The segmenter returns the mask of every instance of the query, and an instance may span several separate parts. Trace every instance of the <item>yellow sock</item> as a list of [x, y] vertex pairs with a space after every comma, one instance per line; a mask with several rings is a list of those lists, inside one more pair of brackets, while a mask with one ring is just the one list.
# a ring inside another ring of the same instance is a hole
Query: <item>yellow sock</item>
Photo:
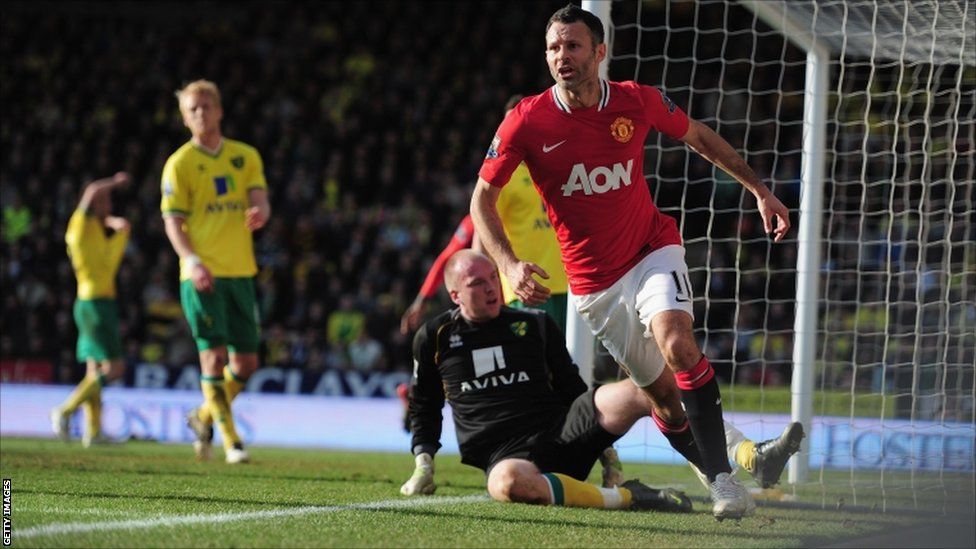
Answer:
[[[224, 391], [227, 397], [228, 404], [232, 404], [237, 395], [241, 393], [246, 385], [246, 380], [234, 374], [229, 365], [225, 365], [223, 372]], [[201, 406], [198, 411], [198, 416], [200, 420], [207, 424], [212, 423], [212, 415], [209, 406]]]
[[83, 403], [83, 407], [86, 416], [87, 432], [90, 438], [96, 438], [100, 433], [100, 423], [102, 403], [100, 391], [92, 395], [88, 400]]
[[241, 442], [235, 428], [233, 417], [228, 403], [223, 385], [223, 380], [214, 376], [201, 376], [201, 387], [204, 397], [205, 406], [213, 412], [213, 419], [223, 438], [224, 447], [229, 448]]
[[753, 441], [746, 439], [738, 445], [735, 451], [735, 462], [751, 473], [753, 470], [755, 458], [755, 444]]
[[88, 375], [83, 379], [62, 406], [64, 412], [70, 414], [74, 413], [81, 404], [89, 400], [93, 394], [99, 393], [104, 382], [104, 374], [98, 374], [96, 375]]
[[630, 506], [632, 497], [630, 491], [624, 488], [602, 488], [586, 482], [580, 481], [566, 475], [557, 473], [546, 473], [542, 474], [549, 484], [552, 495], [552, 504], [571, 507], [605, 508], [610, 509], [625, 508]]
[[236, 375], [232, 370], [229, 365], [226, 365], [223, 371], [225, 392], [227, 393], [228, 402], [231, 402], [242, 392], [246, 385], [247, 380]]

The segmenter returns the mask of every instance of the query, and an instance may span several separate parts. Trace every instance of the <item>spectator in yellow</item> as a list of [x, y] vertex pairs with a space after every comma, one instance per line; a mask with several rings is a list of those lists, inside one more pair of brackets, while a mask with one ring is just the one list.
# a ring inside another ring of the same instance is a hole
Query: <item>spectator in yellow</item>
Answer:
[[356, 340], [364, 328], [365, 318], [364, 314], [354, 308], [354, 298], [347, 294], [340, 298], [339, 309], [330, 314], [327, 323], [327, 339], [331, 343], [340, 345], [344, 349], [351, 343]]
[[13, 194], [12, 203], [3, 208], [3, 238], [9, 243], [15, 242], [30, 233], [31, 229], [32, 217], [30, 209], [23, 203], [19, 194]]

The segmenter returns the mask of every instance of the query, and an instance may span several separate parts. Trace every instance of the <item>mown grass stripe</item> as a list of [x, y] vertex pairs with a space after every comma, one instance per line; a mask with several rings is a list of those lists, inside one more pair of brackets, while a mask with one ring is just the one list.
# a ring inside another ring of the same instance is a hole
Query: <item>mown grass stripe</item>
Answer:
[[487, 501], [487, 495], [475, 495], [473, 496], [441, 497], [425, 497], [409, 499], [401, 499], [333, 506], [310, 506], [287, 509], [275, 509], [245, 512], [189, 515], [174, 515], [145, 519], [98, 522], [51, 524], [32, 527], [21, 530], [14, 530], [12, 538], [17, 539], [56, 535], [117, 530], [132, 530], [179, 526], [203, 523], [212, 524], [257, 519], [284, 518], [314, 514], [324, 514], [352, 510], [363, 510], [419, 507], [439, 505], [449, 505]]

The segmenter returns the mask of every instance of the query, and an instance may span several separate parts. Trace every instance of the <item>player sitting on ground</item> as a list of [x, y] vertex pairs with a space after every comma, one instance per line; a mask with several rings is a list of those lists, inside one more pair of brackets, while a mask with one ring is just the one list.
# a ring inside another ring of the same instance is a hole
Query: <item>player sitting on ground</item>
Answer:
[[[513, 245], [527, 253], [554, 275], [544, 282], [553, 293], [547, 301], [537, 307], [550, 315], [561, 331], [565, 331], [567, 286], [565, 272], [562, 267], [556, 236], [546, 218], [544, 207], [538, 194], [534, 189], [527, 169], [522, 166], [512, 175], [512, 182], [501, 195], [505, 205], [502, 209], [506, 227], [512, 227]], [[461, 221], [448, 244], [439, 254], [430, 268], [416, 297], [401, 318], [401, 332], [405, 335], [417, 329], [420, 324], [427, 301], [433, 298], [443, 282], [445, 265], [455, 252], [468, 248], [478, 249], [470, 215], [466, 215]], [[621, 463], [614, 448], [608, 447], [599, 457], [603, 470], [603, 486], [608, 488], [621, 484], [623, 480]], [[404, 430], [410, 431], [408, 410], [409, 384], [403, 383], [396, 388], [404, 408]], [[504, 303], [510, 307], [521, 308], [525, 307], [506, 284], [504, 278], [500, 278]]]
[[588, 390], [565, 347], [554, 321], [543, 311], [503, 307], [500, 283], [494, 263], [486, 256], [472, 250], [461, 250], [451, 257], [445, 269], [445, 281], [452, 301], [458, 305], [423, 325], [414, 339], [415, 372], [409, 406], [417, 471], [400, 489], [406, 495], [433, 493], [433, 455], [439, 449], [445, 391], [451, 402], [463, 462], [486, 471], [489, 495], [499, 501], [589, 507], [653, 509], [690, 512], [692, 504], [686, 495], [672, 489], [654, 490], [634, 480], [615, 488], [603, 488], [584, 482], [599, 455], [648, 412], [649, 404], [642, 392], [627, 380]]
[[[463, 462], [488, 471], [488, 489], [493, 498], [500, 500], [596, 507], [626, 507], [630, 499], [638, 507], [684, 510], [686, 501], [682, 494], [650, 489], [632, 480], [621, 486], [627, 491], [601, 488], [583, 482], [601, 451], [622, 436], [639, 419], [647, 415], [650, 407], [645, 395], [627, 380], [587, 391], [553, 321], [542, 312], [501, 308], [497, 275], [491, 260], [475, 251], [462, 250], [449, 260], [445, 277], [452, 300], [459, 306], [429, 321], [417, 334], [414, 344], [416, 365], [410, 407], [416, 470], [400, 491], [406, 495], [434, 493], [433, 454], [440, 448], [441, 414], [446, 392], [451, 400]], [[746, 466], [763, 486], [775, 482], [803, 435], [799, 424], [793, 424], [777, 439], [756, 444], [739, 434], [732, 453], [749, 458]]]

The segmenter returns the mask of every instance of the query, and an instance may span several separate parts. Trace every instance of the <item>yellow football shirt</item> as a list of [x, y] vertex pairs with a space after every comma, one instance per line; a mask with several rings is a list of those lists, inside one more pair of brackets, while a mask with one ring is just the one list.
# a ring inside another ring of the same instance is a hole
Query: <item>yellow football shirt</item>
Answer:
[[65, 237], [68, 252], [77, 280], [77, 298], [86, 300], [116, 297], [115, 276], [120, 265], [130, 232], [116, 232], [110, 236], [106, 236], [102, 221], [97, 217], [87, 214], [84, 210], [78, 209], [72, 215], [69, 221]]
[[[164, 216], [179, 215], [185, 218], [184, 227], [196, 254], [215, 277], [246, 277], [255, 275], [257, 271], [251, 231], [245, 226], [245, 212], [250, 207], [248, 190], [267, 187], [261, 158], [256, 149], [242, 142], [224, 139], [218, 152], [213, 155], [189, 141], [168, 158], [163, 170], [161, 210]], [[185, 263], [181, 261], [181, 280], [190, 279], [190, 273]]]
[[[522, 162], [513, 173], [509, 183], [502, 188], [497, 204], [498, 211], [506, 234], [510, 241], [516, 256], [537, 264], [549, 274], [549, 280], [538, 280], [555, 294], [566, 294], [568, 290], [567, 278], [555, 232], [551, 225], [541, 198], [533, 183], [528, 168]], [[507, 277], [501, 277], [504, 301], [508, 303], [517, 299], [509, 284]]]

